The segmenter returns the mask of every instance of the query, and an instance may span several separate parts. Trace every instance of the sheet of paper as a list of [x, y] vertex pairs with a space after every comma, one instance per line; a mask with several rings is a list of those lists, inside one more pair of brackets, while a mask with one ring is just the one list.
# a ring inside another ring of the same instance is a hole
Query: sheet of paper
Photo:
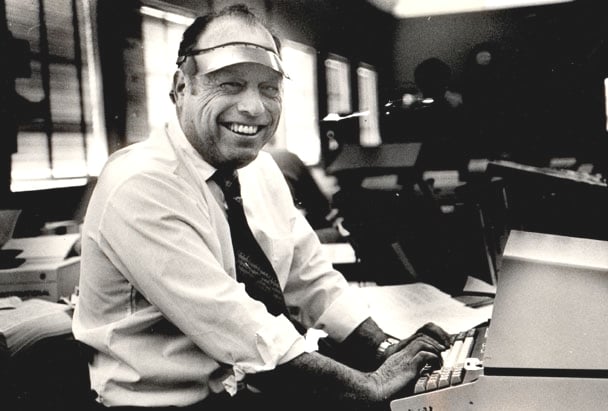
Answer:
[[368, 302], [374, 319], [384, 331], [398, 338], [406, 338], [427, 322], [433, 322], [445, 329], [449, 333], [455, 333], [469, 329], [488, 320], [491, 315], [491, 307], [487, 307], [482, 310], [471, 308], [454, 299], [449, 295], [430, 285], [423, 283], [408, 284], [391, 286], [363, 287], [356, 289], [360, 296]]
[[22, 210], [18, 210], [4, 209], [0, 211], [0, 246], [2, 246], [11, 239], [21, 211]]
[[475, 277], [468, 276], [465, 284], [463, 288], [463, 293], [473, 293], [496, 294], [496, 286], [488, 283]]
[[0, 298], [0, 310], [9, 309], [14, 309], [18, 307], [18, 306], [22, 304], [22, 299], [16, 296], [9, 296], [11, 297]]
[[5, 244], [4, 249], [14, 249], [23, 250], [17, 257], [24, 258], [32, 262], [39, 260], [49, 261], [56, 260], [62, 260], [66, 258], [80, 235], [78, 234], [65, 234], [63, 235], [46, 235], [37, 237], [23, 238], [15, 238], [11, 239]]
[[334, 264], [343, 264], [352, 263], [356, 262], [356, 257], [355, 252], [352, 246], [348, 243], [329, 243], [325, 244], [322, 244], [322, 247], [329, 260]]

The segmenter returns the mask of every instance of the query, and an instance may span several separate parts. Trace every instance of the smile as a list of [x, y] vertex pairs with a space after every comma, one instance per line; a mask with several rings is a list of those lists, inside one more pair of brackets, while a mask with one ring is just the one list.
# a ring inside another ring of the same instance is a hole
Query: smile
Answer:
[[223, 125], [234, 133], [247, 136], [252, 136], [258, 133], [262, 127], [257, 125], [250, 125], [235, 123], [228, 123]]

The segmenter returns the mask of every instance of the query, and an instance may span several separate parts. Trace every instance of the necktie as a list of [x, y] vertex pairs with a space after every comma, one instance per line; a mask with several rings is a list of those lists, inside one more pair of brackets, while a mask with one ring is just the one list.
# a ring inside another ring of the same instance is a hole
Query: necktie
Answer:
[[244, 283], [246, 291], [251, 297], [264, 303], [270, 313], [275, 315], [284, 314], [289, 318], [287, 307], [275, 272], [268, 259], [254, 237], [247, 222], [241, 198], [240, 185], [236, 171], [228, 172], [218, 170], [212, 177], [222, 190], [227, 206], [227, 213], [235, 256], [237, 280]]

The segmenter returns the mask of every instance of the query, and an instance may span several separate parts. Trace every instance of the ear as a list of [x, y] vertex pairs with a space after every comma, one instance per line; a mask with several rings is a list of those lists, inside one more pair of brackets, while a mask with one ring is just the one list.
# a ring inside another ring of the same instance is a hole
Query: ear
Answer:
[[173, 76], [173, 81], [172, 88], [170, 94], [171, 99], [177, 106], [179, 103], [183, 97], [184, 92], [186, 85], [186, 77], [181, 70], [176, 70]]

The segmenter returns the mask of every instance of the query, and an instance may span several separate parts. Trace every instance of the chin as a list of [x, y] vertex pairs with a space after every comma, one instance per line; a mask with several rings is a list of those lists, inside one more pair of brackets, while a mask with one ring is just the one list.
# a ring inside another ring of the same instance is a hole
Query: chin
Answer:
[[256, 159], [259, 153], [259, 150], [254, 151], [256, 152], [240, 153], [230, 161], [229, 162], [235, 165], [235, 168], [240, 168], [244, 167], [249, 164]]

